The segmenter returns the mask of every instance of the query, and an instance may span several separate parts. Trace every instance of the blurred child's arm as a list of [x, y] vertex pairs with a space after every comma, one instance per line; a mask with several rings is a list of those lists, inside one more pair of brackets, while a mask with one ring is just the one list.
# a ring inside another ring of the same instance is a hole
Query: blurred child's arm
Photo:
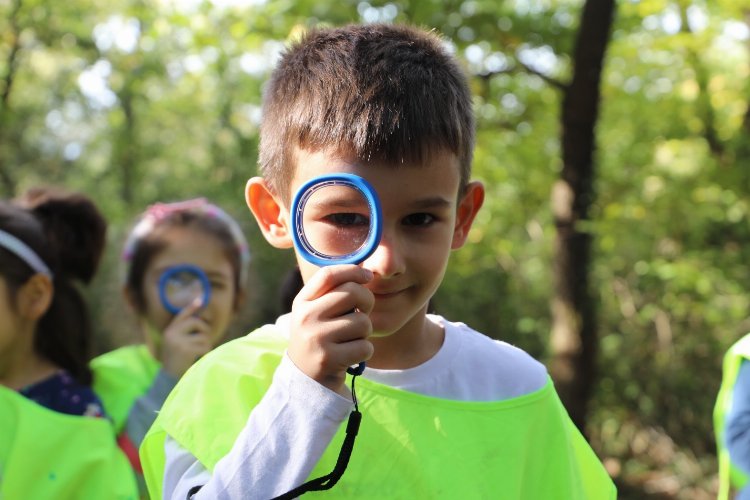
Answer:
[[304, 482], [308, 477], [341, 424], [347, 417], [352, 408], [352, 401], [324, 387], [306, 375], [285, 355], [274, 376], [273, 382], [261, 401], [252, 411], [245, 426], [237, 438], [231, 451], [217, 463], [212, 474], [191, 454], [168, 436], [165, 446], [166, 461], [163, 489], [165, 499], [185, 499], [189, 490], [196, 486], [202, 486], [194, 499], [244, 498], [250, 496], [254, 498], [272, 498], [288, 491]]
[[125, 431], [130, 442], [134, 444], [136, 448], [140, 446], [147, 432], [156, 418], [157, 413], [162, 406], [167, 397], [178, 381], [178, 379], [163, 370], [159, 370], [155, 379], [148, 391], [141, 397], [136, 400], [128, 415], [125, 427]]
[[744, 360], [741, 365], [733, 391], [731, 408], [727, 415], [725, 435], [726, 446], [731, 458], [732, 463], [744, 472], [750, 474], [750, 362]]

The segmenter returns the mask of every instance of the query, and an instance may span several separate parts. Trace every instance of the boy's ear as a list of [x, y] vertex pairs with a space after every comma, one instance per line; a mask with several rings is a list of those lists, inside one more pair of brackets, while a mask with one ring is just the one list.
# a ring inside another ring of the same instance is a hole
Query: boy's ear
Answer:
[[463, 246], [466, 241], [467, 237], [476, 215], [483, 204], [485, 191], [483, 185], [479, 182], [471, 182], [466, 187], [463, 195], [458, 203], [456, 220], [451, 247], [451, 249], [457, 249]]
[[45, 274], [37, 273], [30, 278], [19, 290], [17, 300], [19, 311], [22, 317], [35, 321], [39, 320], [46, 312], [49, 308], [51, 304], [54, 292], [54, 287], [51, 278]]
[[265, 238], [272, 246], [283, 249], [293, 247], [287, 213], [283, 205], [272, 192], [262, 177], [253, 177], [247, 181], [245, 195], [247, 204], [254, 216]]

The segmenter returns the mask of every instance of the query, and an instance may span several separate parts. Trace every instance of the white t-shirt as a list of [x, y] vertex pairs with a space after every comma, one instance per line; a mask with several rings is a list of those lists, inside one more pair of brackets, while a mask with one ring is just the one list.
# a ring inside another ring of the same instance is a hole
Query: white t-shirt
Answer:
[[[353, 409], [352, 401], [322, 386], [300, 371], [285, 354], [275, 373], [271, 385], [259, 404], [254, 408], [230, 452], [218, 462], [212, 474], [189, 452], [168, 436], [165, 445], [166, 458], [163, 491], [164, 499], [185, 500], [191, 487], [204, 485], [193, 499], [270, 499], [303, 484], [341, 424]], [[428, 314], [428, 319], [444, 328], [445, 334], [443, 345], [433, 357], [421, 365], [405, 370], [384, 370], [367, 367], [362, 376], [372, 381], [407, 391], [445, 399], [465, 401], [498, 401], [518, 397], [539, 390], [546, 384], [548, 377], [545, 367], [523, 351], [504, 342], [491, 339], [461, 323], [450, 322], [439, 316]], [[280, 331], [288, 336], [288, 316], [281, 316], [277, 322]]]

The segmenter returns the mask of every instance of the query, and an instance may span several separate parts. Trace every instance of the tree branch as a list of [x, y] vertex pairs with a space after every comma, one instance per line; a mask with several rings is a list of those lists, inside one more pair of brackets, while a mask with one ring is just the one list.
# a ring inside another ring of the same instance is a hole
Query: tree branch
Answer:
[[[692, 46], [688, 46], [687, 51], [688, 58], [693, 68], [699, 89], [698, 108], [702, 115], [704, 125], [703, 134], [711, 152], [715, 156], [723, 163], [726, 151], [726, 147], [720, 139], [716, 129], [716, 122], [714, 110], [710, 100], [708, 87], [709, 83], [709, 78], [705, 67], [700, 59], [698, 52]], [[690, 27], [687, 11], [687, 6], [682, 3], [680, 4], [681, 32], [691, 35], [695, 34]]]
[[537, 76], [550, 85], [560, 91], [566, 91], [570, 85], [557, 79], [532, 67], [525, 64], [516, 58], [514, 57], [515, 65], [509, 68], [495, 71], [487, 71], [476, 75], [483, 80], [488, 80], [496, 76], [504, 74], [511, 74], [518, 73], [520, 69], [529, 74]]
[[569, 88], [569, 84], [556, 79], [524, 63], [517, 59], [517, 63], [527, 72], [534, 75], [540, 77], [544, 81], [553, 87], [559, 90], [564, 92]]

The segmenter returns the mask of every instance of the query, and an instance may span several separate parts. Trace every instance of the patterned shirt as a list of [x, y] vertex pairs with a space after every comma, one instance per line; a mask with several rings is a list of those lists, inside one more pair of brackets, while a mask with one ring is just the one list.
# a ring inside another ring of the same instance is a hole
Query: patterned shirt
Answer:
[[57, 412], [71, 415], [101, 418], [105, 417], [103, 406], [100, 400], [90, 387], [80, 384], [72, 378], [68, 372], [62, 370], [41, 381], [22, 388], [19, 392], [20, 394], [44, 407]]

